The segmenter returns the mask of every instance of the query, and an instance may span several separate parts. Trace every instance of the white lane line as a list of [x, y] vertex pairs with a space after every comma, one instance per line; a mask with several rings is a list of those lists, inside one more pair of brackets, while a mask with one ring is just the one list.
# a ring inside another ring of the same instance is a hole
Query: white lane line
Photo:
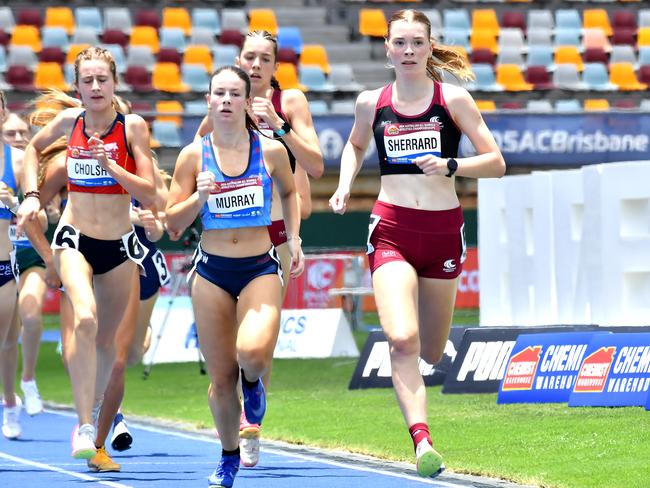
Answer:
[[20, 464], [38, 468], [47, 471], [51, 471], [77, 478], [86, 481], [96, 482], [100, 484], [114, 488], [134, 488], [130, 486], [110, 481], [106, 481], [80, 473], [65, 470], [58, 467], [13, 456], [3, 452], [0, 452], [0, 458], [15, 462]]
[[[440, 488], [461, 488], [462, 485], [447, 482], [440, 480], [430, 480], [404, 473], [399, 473], [363, 466], [359, 466], [342, 462], [330, 460], [313, 455], [294, 453], [271, 447], [262, 447], [261, 451], [311, 462], [321, 463], [352, 470], [361, 471], [404, 479], [417, 482], [436, 486]], [[217, 438], [213, 439], [198, 435], [173, 431], [147, 425], [143, 425], [136, 422], [129, 422], [129, 425], [142, 430], [164, 435], [169, 435], [190, 440], [199, 441], [211, 444], [218, 444]], [[49, 413], [73, 418], [74, 414], [69, 412], [52, 410], [45, 410]]]

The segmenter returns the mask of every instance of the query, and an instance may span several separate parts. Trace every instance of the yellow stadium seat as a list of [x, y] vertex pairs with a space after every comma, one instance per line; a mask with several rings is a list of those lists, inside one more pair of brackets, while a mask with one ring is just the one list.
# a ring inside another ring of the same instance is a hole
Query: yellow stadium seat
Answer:
[[36, 52], [41, 52], [41, 43], [40, 32], [38, 28], [32, 25], [16, 25], [11, 36], [10, 45], [16, 45], [29, 46]]
[[578, 70], [578, 71], [582, 71], [584, 68], [584, 64], [582, 60], [581, 56], [576, 46], [558, 46], [555, 51], [554, 60], [555, 64], [574, 64]]
[[165, 101], [160, 101], [156, 102], [156, 112], [159, 114], [156, 116], [156, 120], [165, 121], [169, 121], [173, 122], [180, 128], [182, 124], [182, 113], [184, 112], [183, 105], [179, 101], [175, 100], [167, 100]]
[[66, 64], [74, 64], [77, 56], [80, 52], [89, 47], [90, 47], [90, 44], [71, 44], [68, 49], [66, 56]]
[[610, 105], [608, 99], [586, 99], [584, 102], [584, 107], [585, 111], [606, 111], [610, 109]]
[[162, 91], [174, 93], [184, 93], [189, 91], [189, 87], [184, 83], [182, 81], [180, 71], [178, 66], [176, 63], [168, 62], [155, 63], [152, 74], [152, 83], [155, 89]]
[[278, 27], [278, 26], [276, 17], [274, 11], [271, 9], [251, 9], [249, 12], [249, 31], [260, 30], [265, 30], [276, 36]]
[[494, 54], [498, 53], [499, 49], [497, 39], [497, 34], [489, 30], [472, 30], [470, 36], [470, 46], [472, 50], [477, 49], [490, 49]]
[[293, 63], [284, 62], [280, 62], [274, 76], [280, 85], [281, 89], [287, 89], [296, 88], [306, 92], [306, 87], [305, 87], [299, 83], [298, 75], [296, 67]]
[[472, 32], [477, 31], [488, 31], [495, 36], [498, 36], [500, 28], [495, 10], [491, 8], [487, 9], [475, 9], [472, 13]]
[[71, 9], [67, 7], [47, 7], [45, 14], [44, 27], [61, 27], [65, 28], [68, 35], [72, 35], [75, 30], [75, 22], [73, 13]]
[[160, 47], [159, 39], [157, 31], [154, 27], [138, 25], [133, 27], [130, 39], [130, 45], [140, 45], [149, 46], [153, 54], [158, 54]]
[[639, 48], [645, 46], [650, 46], [650, 27], [642, 27], [638, 29], [637, 46]]
[[320, 67], [326, 75], [330, 73], [330, 67], [327, 54], [324, 46], [319, 44], [315, 44], [311, 45], [303, 45], [303, 49], [300, 55], [300, 64], [305, 65], [315, 65]]
[[483, 112], [491, 112], [496, 111], [496, 105], [494, 101], [490, 100], [476, 100], [476, 104], [480, 111]]
[[358, 23], [359, 32], [362, 36], [379, 37], [383, 38], [387, 36], [388, 32], [388, 27], [386, 18], [383, 10], [379, 9], [362, 8], [359, 12], [359, 25]]
[[646, 90], [649, 85], [639, 82], [636, 76], [633, 65], [630, 63], [612, 63], [609, 65], [610, 71], [610, 82], [618, 86], [620, 91], [633, 91]]
[[212, 55], [208, 46], [204, 45], [188, 45], [183, 56], [183, 64], [198, 64], [203, 65], [208, 73], [212, 73]]
[[583, 28], [585, 29], [598, 28], [603, 30], [606, 36], [611, 36], [613, 32], [608, 15], [607, 10], [600, 8], [596, 8], [594, 9], [585, 9], [583, 12]]
[[44, 90], [50, 88], [56, 88], [64, 91], [68, 91], [68, 85], [66, 84], [62, 68], [57, 62], [39, 62], [36, 67], [34, 77], [34, 85], [36, 89]]
[[164, 7], [162, 11], [162, 28], [178, 28], [183, 29], [186, 36], [191, 35], [192, 27], [191, 19], [189, 13], [186, 8], [180, 7]]
[[531, 91], [534, 85], [526, 82], [519, 66], [514, 64], [500, 64], [496, 66], [496, 82], [504, 87], [505, 91]]

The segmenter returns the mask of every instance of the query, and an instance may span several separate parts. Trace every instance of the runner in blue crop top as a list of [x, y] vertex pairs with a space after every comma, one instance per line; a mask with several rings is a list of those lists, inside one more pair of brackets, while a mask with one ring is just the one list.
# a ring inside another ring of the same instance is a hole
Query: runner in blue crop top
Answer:
[[241, 376], [245, 415], [251, 423], [261, 424], [267, 404], [261, 378], [269, 368], [279, 331], [281, 299], [281, 269], [266, 226], [270, 223], [271, 178], [281, 198], [292, 262], [291, 275], [301, 273], [303, 264], [298, 234], [300, 218], [293, 179], [286, 151], [279, 142], [258, 137], [252, 130], [254, 126], [247, 115], [251, 89], [249, 76], [238, 67], [228, 66], [218, 69], [211, 78], [208, 100], [213, 131], [202, 140], [194, 142], [182, 150], [177, 160], [166, 211], [168, 230], [175, 234], [189, 226], [200, 212], [204, 226], [192, 273], [191, 294], [200, 347], [210, 376], [209, 403], [223, 448], [219, 466], [209, 479], [211, 485], [232, 486], [240, 464], [239, 443], [240, 404], [236, 386]]

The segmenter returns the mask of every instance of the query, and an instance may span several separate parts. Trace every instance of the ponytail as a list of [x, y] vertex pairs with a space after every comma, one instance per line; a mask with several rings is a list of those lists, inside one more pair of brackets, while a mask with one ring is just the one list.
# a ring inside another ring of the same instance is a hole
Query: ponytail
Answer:
[[461, 80], [466, 81], [470, 81], [476, 79], [466, 56], [460, 51], [451, 47], [437, 44], [432, 40], [432, 54], [427, 61], [427, 73], [430, 78], [437, 81], [442, 81], [441, 71], [448, 71]]

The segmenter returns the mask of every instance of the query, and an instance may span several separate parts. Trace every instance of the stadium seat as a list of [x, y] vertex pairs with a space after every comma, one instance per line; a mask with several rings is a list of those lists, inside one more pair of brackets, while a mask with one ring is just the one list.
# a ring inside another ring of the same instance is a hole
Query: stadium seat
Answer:
[[577, 99], [571, 99], [567, 100], [557, 100], [555, 103], [555, 111], [560, 113], [575, 112], [582, 112], [583, 109], [580, 103]]
[[191, 17], [192, 23], [192, 30], [199, 28], [204, 28], [210, 30], [214, 35], [218, 35], [221, 31], [221, 24], [217, 9], [211, 8], [196, 7], [192, 9]]
[[204, 65], [198, 64], [181, 64], [181, 80], [194, 92], [207, 93], [209, 89], [210, 74], [205, 69]]
[[324, 73], [329, 74], [330, 68], [327, 53], [324, 46], [319, 44], [311, 44], [309, 45], [304, 45], [299, 60], [301, 66], [311, 65], [315, 65], [320, 67]]
[[501, 22], [501, 29], [508, 28], [516, 28], [520, 29], [525, 34], [527, 30], [526, 18], [523, 11], [517, 10], [507, 10], [502, 13]]
[[328, 115], [329, 109], [326, 101], [320, 100], [312, 100], [308, 102], [309, 108], [310, 113], [314, 116], [321, 116]]
[[11, 37], [9, 33], [0, 28], [0, 45], [5, 47], [5, 48], [9, 45], [10, 41], [10, 37]]
[[577, 91], [580, 90], [584, 90], [585, 86], [583, 82], [580, 79], [576, 65], [572, 63], [566, 64], [558, 64], [553, 74], [552, 82], [555, 87], [560, 89]]
[[533, 85], [525, 81], [521, 68], [517, 65], [507, 64], [502, 65], [497, 65], [496, 70], [496, 81], [507, 91], [529, 91], [533, 89]]
[[641, 28], [646, 27], [650, 27], [650, 9], [642, 9], [638, 11], [638, 27]]
[[545, 113], [553, 111], [553, 106], [549, 100], [528, 100], [526, 105], [526, 109], [531, 112], [540, 112]]
[[89, 44], [95, 46], [101, 43], [100, 42], [97, 32], [93, 28], [81, 27], [75, 30], [71, 38], [70, 43], [75, 44]]
[[176, 64], [180, 66], [182, 63], [182, 57], [180, 53], [176, 49], [172, 48], [165, 48], [161, 47], [161, 48], [156, 56], [156, 62], [171, 62]]
[[150, 47], [145, 45], [140, 46], [130, 46], [127, 52], [126, 59], [125, 61], [127, 66], [140, 66], [145, 67], [148, 71], [152, 71], [153, 67], [156, 63], [156, 59]]
[[601, 8], [591, 8], [583, 10], [583, 29], [591, 29], [593, 28], [602, 30], [606, 36], [611, 36], [613, 32], [612, 29], [607, 11]]
[[34, 75], [32, 70], [24, 66], [9, 66], [5, 77], [5, 81], [12, 86], [14, 90], [21, 91], [34, 91]]
[[58, 47], [65, 50], [70, 42], [70, 40], [65, 29], [61, 27], [43, 27], [41, 30], [41, 44], [42, 48], [49, 47]]
[[489, 64], [493, 66], [496, 64], [496, 54], [489, 49], [484, 49], [475, 49], [470, 53], [469, 58], [471, 64]]
[[296, 67], [290, 63], [278, 63], [278, 67], [275, 74], [275, 77], [279, 84], [282, 89], [287, 89], [296, 88], [304, 91], [306, 88], [299, 83], [298, 75]]
[[519, 49], [520, 52], [525, 52], [528, 47], [525, 41], [522, 29], [516, 28], [501, 28], [498, 41], [499, 46], [499, 50], [506, 46]]
[[551, 10], [534, 9], [528, 11], [527, 18], [527, 26], [529, 31], [539, 29], [553, 31], [555, 24]]
[[354, 100], [335, 100], [331, 102], [330, 110], [330, 114], [341, 115], [350, 115], [354, 114], [355, 104]]
[[38, 59], [39, 62], [50, 62], [57, 63], [61, 65], [65, 64], [66, 59], [66, 55], [60, 47], [53, 46], [51, 47], [43, 47], [39, 54]]
[[190, 36], [189, 44], [200, 44], [208, 46], [208, 48], [212, 50], [216, 44], [216, 38], [215, 31], [208, 28], [202, 27], [194, 27]]
[[358, 30], [360, 35], [377, 38], [382, 38], [386, 37], [388, 32], [387, 21], [384, 13], [382, 9], [360, 8], [359, 15]]
[[39, 52], [42, 46], [41, 44], [40, 33], [39, 29], [32, 25], [16, 25], [11, 38], [10, 45], [19, 45], [28, 46], [35, 52]]
[[104, 10], [104, 32], [112, 30], [120, 30], [126, 34], [130, 34], [132, 27], [132, 19], [130, 10], [125, 7], [106, 7]]
[[334, 91], [334, 87], [328, 82], [325, 74], [319, 66], [315, 65], [301, 65], [299, 72], [299, 83], [307, 88], [308, 91], [317, 92], [329, 92]]
[[103, 32], [103, 21], [101, 12], [98, 7], [75, 7], [75, 23], [77, 28], [90, 28], [94, 30], [98, 36]]
[[162, 27], [159, 32], [160, 48], [172, 48], [180, 52], [184, 51], [186, 47], [186, 42], [184, 30], [180, 28], [174, 27]]
[[17, 12], [16, 19], [16, 25], [24, 25], [33, 26], [38, 29], [42, 28], [43, 24], [43, 18], [40, 9], [36, 8], [22, 8]]
[[472, 70], [475, 76], [475, 81], [468, 83], [467, 87], [469, 90], [488, 91], [503, 91], [504, 87], [497, 83], [495, 73], [492, 65], [488, 64], [472, 64]]
[[650, 65], [642, 65], [639, 69], [639, 77], [638, 75], [639, 82], [650, 86]]
[[120, 45], [123, 49], [128, 46], [129, 40], [127, 34], [121, 30], [115, 29], [110, 29], [104, 31], [101, 37], [103, 44], [109, 44]]
[[543, 66], [551, 70], [554, 66], [554, 53], [553, 48], [549, 45], [535, 45], [529, 47], [527, 62], [528, 66]]
[[166, 92], [175, 93], [184, 93], [189, 91], [189, 87], [184, 83], [182, 81], [180, 73], [179, 66], [174, 63], [155, 63], [152, 74], [152, 83], [155, 89]]
[[626, 45], [636, 46], [636, 29], [632, 29], [613, 27], [614, 31], [611, 40], [611, 44], [615, 45], [628, 44]]
[[4, 46], [0, 46], [0, 73], [3, 73], [7, 71], [8, 64], [7, 63], [7, 59], [6, 50]]
[[612, 63], [623, 63], [621, 62], [629, 63], [636, 67], [638, 63], [638, 60], [635, 51], [633, 47], [628, 45], [618, 45], [613, 47], [610, 55], [609, 62]]
[[51, 88], [55, 88], [64, 91], [68, 89], [64, 76], [62, 68], [60, 64], [53, 62], [45, 62], [43, 63], [38, 63], [35, 70], [34, 77], [34, 85], [36, 89], [43, 90]]
[[492, 112], [496, 111], [496, 103], [492, 100], [476, 100], [476, 104], [480, 112]]
[[456, 9], [443, 9], [443, 29], [445, 32], [449, 30], [461, 30], [469, 33], [471, 30], [471, 26], [470, 17], [467, 10], [463, 8]]
[[44, 26], [51, 27], [61, 27], [65, 28], [68, 35], [72, 35], [75, 29], [75, 22], [73, 13], [71, 9], [67, 7], [55, 7], [51, 6], [46, 8]]
[[583, 60], [586, 64], [587, 62], [594, 63], [599, 63], [608, 64], [609, 60], [609, 55], [601, 48], [589, 48], [585, 50], [583, 56]]
[[207, 72], [212, 72], [213, 69], [212, 56], [210, 49], [204, 45], [191, 45], [186, 47], [183, 57], [183, 64], [199, 64], [203, 66]]
[[232, 45], [236, 46], [240, 50], [243, 44], [244, 38], [242, 33], [238, 30], [232, 29], [228, 29], [224, 28], [219, 36], [219, 43], [226, 45]]
[[647, 84], [639, 82], [634, 71], [634, 66], [630, 63], [610, 63], [610, 82], [618, 86], [619, 91], [636, 91], [645, 90], [649, 87]]
[[154, 54], [158, 53], [160, 46], [157, 30], [153, 26], [139, 25], [135, 25], [132, 30], [130, 40], [129, 42], [130, 46], [148, 46]]
[[555, 10], [555, 28], [561, 30], [574, 30], [579, 32], [582, 28], [582, 21], [580, 17], [580, 13], [576, 9], [572, 8], [569, 9], [565, 8], [562, 8]]
[[639, 66], [650, 65], [650, 46], [640, 47], [638, 54], [639, 54], [638, 61]]
[[597, 48], [601, 48], [607, 52], [611, 51], [612, 47], [607, 37], [601, 29], [588, 28], [583, 30], [583, 36], [582, 40], [583, 50], [596, 47]]
[[605, 99], [585, 99], [584, 104], [584, 111], [608, 111], [610, 108], [609, 100]]
[[470, 34], [470, 48], [471, 50], [479, 48], [489, 49], [495, 53], [499, 53], [499, 47], [496, 36], [493, 32], [486, 30], [472, 30]]
[[614, 91], [618, 88], [609, 81], [609, 75], [605, 64], [597, 63], [586, 63], [584, 66], [583, 77], [583, 81], [588, 90], [605, 91]]
[[303, 41], [301, 32], [299, 28], [294, 26], [288, 26], [284, 27], [279, 27], [277, 36], [278, 48], [291, 48], [295, 53], [300, 54], [304, 43]]
[[639, 109], [648, 112], [650, 112], [650, 99], [644, 99], [640, 101]]
[[9, 46], [7, 53], [7, 62], [8, 66], [24, 66], [31, 70], [34, 70], [38, 62], [37, 54], [28, 46], [18, 46]]
[[457, 29], [449, 29], [444, 31], [443, 45], [452, 46], [456, 46], [462, 48], [467, 52], [471, 52], [471, 48], [469, 40], [469, 32], [465, 30]]
[[105, 44], [101, 46], [110, 52], [115, 60], [115, 61], [117, 67], [117, 71], [120, 75], [124, 73], [126, 69], [126, 64], [124, 50], [120, 45], [116, 44]]
[[73, 44], [69, 45], [67, 54], [66, 55], [66, 63], [70, 64], [74, 64], [75, 61], [78, 54], [90, 46], [89, 44]]
[[4, 7], [0, 7], [0, 29], [5, 30], [3, 31], [11, 32], [14, 28], [16, 24], [12, 8], [7, 6], [2, 6]]
[[249, 23], [245, 12], [241, 9], [224, 8], [221, 12], [221, 24], [222, 30], [236, 30], [242, 33], [248, 32], [247, 31]]
[[573, 46], [579, 49], [582, 49], [581, 36], [581, 30], [561, 29], [557, 29], [555, 32], [554, 47], [565, 46]]
[[523, 55], [519, 48], [515, 46], [505, 46], [501, 48], [497, 57], [497, 64], [515, 64], [520, 66], [523, 70], [526, 64]]
[[554, 88], [550, 75], [545, 66], [528, 66], [526, 72], [525, 81], [533, 85], [535, 91], [540, 91], [549, 90]]
[[443, 36], [443, 26], [442, 17], [438, 9], [421, 9], [421, 11], [428, 19], [430, 23], [431, 27], [431, 34], [437, 41], [441, 41]]
[[636, 110], [639, 108], [637, 103], [636, 100], [632, 99], [620, 99], [615, 101], [614, 102], [613, 107], [618, 110]]
[[173, 122], [176, 126], [180, 128], [182, 124], [182, 115], [184, 111], [182, 104], [176, 100], [160, 100], [156, 102], [155, 110], [158, 114], [154, 120]]
[[299, 61], [299, 57], [297, 53], [293, 49], [284, 47], [286, 48], [279, 48], [276, 58], [276, 62], [289, 62], [297, 66]]
[[473, 31], [487, 31], [493, 34], [495, 37], [499, 35], [500, 28], [495, 9], [489, 8], [484, 9], [482, 8], [472, 10], [471, 22], [472, 20], [471, 29]]
[[505, 110], [521, 110], [525, 108], [523, 103], [519, 101], [513, 100], [509, 101], [505, 101], [500, 105], [500, 109]]
[[578, 71], [583, 71], [584, 65], [581, 56], [577, 48], [573, 46], [561, 46], [555, 49], [554, 62], [556, 64], [563, 64], [570, 63], [576, 66]]
[[[640, 27], [638, 31], [637, 46], [639, 49], [646, 46], [650, 46], [650, 27]], [[18, 28], [19, 26], [15, 27]]]
[[64, 64], [63, 66], [65, 83], [66, 82], [71, 88], [76, 84], [75, 75], [76, 77], [74, 65], [70, 64]]
[[162, 22], [157, 10], [148, 8], [144, 8], [137, 11], [135, 15], [134, 20], [135, 26], [145, 26], [150, 27], [156, 30], [160, 29]]
[[551, 30], [547, 29], [536, 29], [534, 30], [529, 28], [528, 33], [528, 42], [529, 48], [533, 46], [552, 46], [552, 36], [553, 34]]
[[235, 63], [235, 59], [239, 54], [239, 50], [236, 46], [227, 44], [225, 45], [216, 45], [212, 51], [213, 57], [213, 67], [215, 70], [220, 67], [226, 65], [231, 65]]
[[184, 112], [187, 117], [196, 116], [202, 117], [207, 115], [208, 110], [207, 103], [205, 99], [199, 99], [195, 100], [191, 100], [184, 103]]
[[155, 120], [152, 123], [152, 135], [155, 140], [159, 142], [160, 146], [165, 147], [182, 147], [182, 142], [179, 129], [174, 122]]
[[248, 29], [250, 32], [258, 30], [264, 30], [269, 32], [275, 36], [278, 30], [278, 25], [274, 10], [265, 8], [253, 8], [248, 11], [249, 19]]
[[637, 25], [636, 14], [634, 10], [628, 9], [622, 10], [614, 10], [611, 14], [612, 21], [611, 23], [613, 29], [620, 28], [628, 29], [636, 31], [638, 27]]
[[125, 83], [129, 84], [133, 91], [139, 93], [148, 93], [153, 91], [152, 79], [151, 72], [142, 66], [128, 66], [124, 74], [124, 79]]
[[330, 66], [329, 81], [333, 86], [336, 91], [345, 92], [359, 92], [366, 88], [356, 81], [353, 70], [351, 65], [347, 63], [341, 63], [339, 64], [331, 64]]
[[162, 12], [162, 20], [161, 27], [166, 28], [178, 28], [182, 30], [186, 36], [190, 35], [192, 28], [192, 24], [189, 13], [185, 7], [163, 7]]

